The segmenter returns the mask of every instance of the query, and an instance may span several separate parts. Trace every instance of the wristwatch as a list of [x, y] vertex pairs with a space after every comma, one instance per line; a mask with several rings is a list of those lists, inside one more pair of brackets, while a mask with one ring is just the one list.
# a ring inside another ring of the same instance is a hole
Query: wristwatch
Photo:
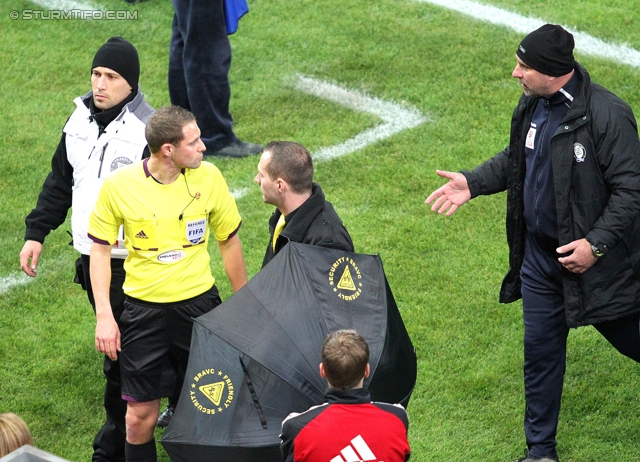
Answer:
[[592, 252], [594, 257], [598, 258], [603, 256], [604, 254], [597, 246], [589, 242]]

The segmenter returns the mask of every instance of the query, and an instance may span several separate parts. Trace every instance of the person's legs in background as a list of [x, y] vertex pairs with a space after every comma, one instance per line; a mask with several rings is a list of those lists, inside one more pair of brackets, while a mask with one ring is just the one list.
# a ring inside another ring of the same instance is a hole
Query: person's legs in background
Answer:
[[233, 121], [229, 111], [230, 87], [228, 76], [231, 63], [231, 48], [225, 24], [223, 0], [213, 0], [201, 2], [190, 0], [173, 0], [175, 14], [173, 19], [169, 63], [169, 92], [172, 104], [180, 106], [191, 111], [195, 116], [202, 134], [201, 138], [207, 148], [205, 155], [215, 155], [235, 157], [242, 157], [260, 153], [263, 146], [239, 141], [232, 129]]

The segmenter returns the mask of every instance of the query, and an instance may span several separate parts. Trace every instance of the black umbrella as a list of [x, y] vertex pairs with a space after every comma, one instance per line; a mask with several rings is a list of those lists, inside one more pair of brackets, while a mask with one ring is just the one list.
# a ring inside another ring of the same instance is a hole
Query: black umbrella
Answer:
[[320, 350], [327, 333], [343, 328], [355, 328], [369, 343], [371, 373], [365, 384], [375, 401], [407, 404], [416, 381], [416, 355], [385, 277], [379, 256], [358, 254], [290, 242], [277, 256], [239, 291], [211, 312], [195, 319], [189, 363], [178, 407], [161, 442], [173, 461], [191, 461], [260, 462], [281, 460], [278, 446], [282, 420], [291, 412], [300, 412], [322, 402], [327, 383], [319, 376]]

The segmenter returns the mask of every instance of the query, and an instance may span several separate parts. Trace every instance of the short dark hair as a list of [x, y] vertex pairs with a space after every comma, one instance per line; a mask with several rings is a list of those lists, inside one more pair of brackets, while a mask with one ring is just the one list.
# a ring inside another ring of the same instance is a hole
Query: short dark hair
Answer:
[[322, 362], [328, 382], [336, 389], [345, 390], [355, 388], [364, 377], [370, 354], [368, 345], [364, 338], [354, 329], [343, 329], [330, 333], [325, 340], [322, 347]]
[[195, 122], [195, 117], [190, 111], [178, 106], [169, 106], [158, 109], [148, 120], [145, 130], [145, 136], [151, 153], [156, 153], [160, 151], [161, 146], [168, 142], [177, 147], [184, 138], [183, 132], [183, 128], [190, 123]]
[[311, 191], [314, 171], [313, 162], [311, 156], [305, 147], [298, 143], [289, 141], [272, 141], [264, 148], [263, 152], [270, 152], [271, 158], [265, 169], [271, 180], [274, 180], [279, 177], [286, 181], [294, 192], [301, 193]]

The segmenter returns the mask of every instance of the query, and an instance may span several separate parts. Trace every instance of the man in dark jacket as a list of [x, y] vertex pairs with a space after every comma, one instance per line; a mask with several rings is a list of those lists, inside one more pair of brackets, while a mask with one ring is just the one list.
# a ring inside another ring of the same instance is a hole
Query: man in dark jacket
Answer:
[[263, 267], [272, 260], [275, 256], [289, 241], [354, 252], [354, 248], [350, 235], [330, 202], [326, 201], [321, 187], [313, 181], [313, 163], [309, 152], [299, 143], [284, 141], [272, 141], [265, 148], [258, 165], [258, 173], [253, 181], [260, 185], [264, 202], [277, 207], [269, 220], [270, 238], [263, 262]]
[[513, 114], [510, 141], [506, 149], [472, 171], [457, 173], [438, 171], [438, 175], [450, 181], [427, 197], [426, 203], [434, 202], [431, 210], [450, 215], [460, 206], [475, 196], [507, 191], [507, 236], [510, 252], [510, 268], [501, 287], [500, 302], [507, 303], [523, 298], [524, 319], [524, 373], [526, 408], [524, 423], [529, 455], [520, 461], [557, 461], [556, 434], [566, 360], [566, 341], [569, 328], [593, 324], [621, 353], [640, 362], [639, 302], [640, 298], [640, 269], [637, 263], [640, 257], [640, 145], [635, 118], [629, 106], [609, 91], [591, 81], [588, 72], [573, 59], [574, 37], [560, 26], [548, 24], [525, 36], [516, 53], [517, 64], [512, 74], [522, 84], [523, 94]]

